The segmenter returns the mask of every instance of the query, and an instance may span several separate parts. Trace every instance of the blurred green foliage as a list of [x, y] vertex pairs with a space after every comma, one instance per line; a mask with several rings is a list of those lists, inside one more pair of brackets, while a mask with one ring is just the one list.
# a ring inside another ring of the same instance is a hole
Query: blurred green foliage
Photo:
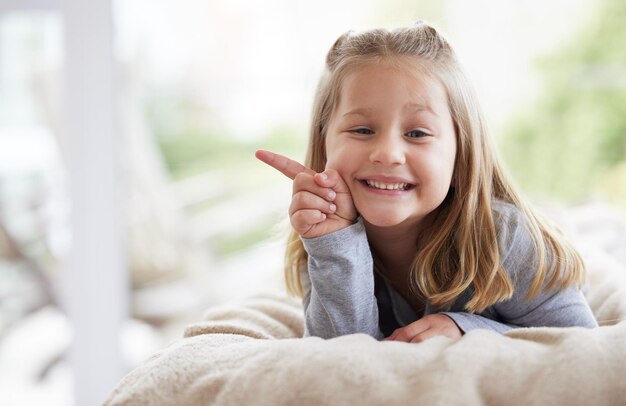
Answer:
[[[222, 125], [202, 104], [201, 98], [177, 88], [170, 91], [163, 89], [156, 89], [145, 102], [147, 119], [173, 181], [179, 180], [201, 174], [210, 173], [217, 175], [216, 186], [221, 191], [204, 201], [186, 207], [187, 214], [191, 219], [218, 206], [240, 204], [240, 198], [262, 188], [275, 186], [277, 181], [289, 181], [279, 173], [257, 160], [253, 153], [258, 149], [269, 149], [302, 161], [307, 141], [306, 124], [277, 126], [265, 132], [243, 136], [235, 133], [226, 125]], [[207, 249], [219, 258], [230, 256], [249, 248], [272, 235], [278, 221], [274, 216], [268, 216], [245, 228], [232, 230], [207, 241]], [[254, 210], [255, 205], [264, 203], [251, 200], [249, 210]]]
[[505, 158], [514, 176], [529, 193], [536, 196], [572, 201], [598, 195], [626, 208], [626, 3], [622, 0], [604, 0], [598, 5], [600, 12], [563, 49], [538, 61], [543, 83], [542, 95], [532, 108], [512, 119], [500, 141]]
[[254, 157], [254, 152], [259, 148], [275, 150], [292, 156], [296, 159], [303, 157], [307, 137], [304, 126], [300, 127], [286, 125], [271, 128], [267, 131], [244, 138], [239, 134], [234, 134], [227, 125], [220, 124], [202, 105], [194, 95], [182, 92], [178, 89], [170, 91], [159, 89], [154, 97], [148, 97], [146, 103], [147, 120], [150, 124], [168, 169], [173, 179], [180, 179], [200, 173], [214, 170], [231, 174], [237, 178], [242, 172], [259, 164]]
[[254, 245], [260, 241], [266, 240], [271, 235], [275, 225], [270, 223], [263, 223], [261, 226], [246, 230], [244, 230], [240, 233], [232, 236], [227, 236], [216, 240], [212, 252], [218, 256], [225, 256], [233, 254], [241, 250]]

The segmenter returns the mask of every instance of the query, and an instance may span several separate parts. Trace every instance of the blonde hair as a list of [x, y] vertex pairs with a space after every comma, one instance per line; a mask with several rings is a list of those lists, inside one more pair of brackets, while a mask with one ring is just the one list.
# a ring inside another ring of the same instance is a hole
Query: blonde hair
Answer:
[[[305, 164], [317, 172], [323, 171], [326, 164], [325, 136], [330, 118], [338, 102], [343, 78], [354, 69], [364, 64], [408, 56], [422, 71], [439, 80], [447, 91], [450, 112], [455, 126], [457, 149], [451, 193], [441, 206], [432, 213], [430, 227], [423, 231], [422, 243], [417, 249], [410, 276], [411, 290], [418, 293], [435, 308], [448, 308], [469, 286], [473, 287], [473, 296], [465, 306], [468, 312], [480, 312], [492, 305], [512, 297], [514, 287], [501, 263], [492, 208], [492, 199], [498, 199], [516, 206], [524, 216], [537, 258], [537, 271], [528, 295], [529, 299], [535, 296], [543, 289], [564, 289], [573, 284], [582, 285], [584, 278], [584, 265], [576, 250], [566, 241], [558, 230], [532, 210], [515, 191], [497, 160], [477, 98], [448, 42], [432, 27], [419, 21], [416, 25], [391, 31], [378, 29], [358, 33], [347, 32], [338, 39], [327, 54], [325, 70], [318, 85], [314, 103], [309, 143]], [[292, 231], [288, 241], [285, 257], [285, 277], [288, 290], [292, 295], [304, 296], [299, 273], [307, 268], [307, 255], [298, 235]]]

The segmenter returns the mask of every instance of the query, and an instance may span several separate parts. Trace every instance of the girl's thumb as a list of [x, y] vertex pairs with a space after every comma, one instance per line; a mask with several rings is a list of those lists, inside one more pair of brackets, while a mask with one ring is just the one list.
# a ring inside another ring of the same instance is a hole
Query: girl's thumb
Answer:
[[319, 186], [331, 188], [335, 191], [337, 195], [334, 201], [337, 206], [337, 210], [335, 214], [339, 217], [345, 220], [353, 223], [357, 216], [356, 209], [353, 202], [349, 188], [338, 172], [333, 169], [327, 168], [325, 171], [319, 174], [320, 180], [324, 183]]
[[316, 180], [320, 186], [331, 188], [338, 193], [349, 192], [347, 185], [345, 183], [337, 171], [333, 169], [326, 169], [324, 172], [320, 173], [315, 176]]

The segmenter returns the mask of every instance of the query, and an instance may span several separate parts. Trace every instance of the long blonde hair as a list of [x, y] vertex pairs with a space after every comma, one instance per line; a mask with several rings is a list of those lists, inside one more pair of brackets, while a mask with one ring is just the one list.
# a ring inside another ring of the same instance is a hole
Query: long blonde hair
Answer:
[[[411, 289], [428, 301], [433, 308], [448, 308], [469, 287], [473, 288], [473, 296], [465, 306], [468, 312], [480, 312], [493, 304], [511, 298], [514, 287], [501, 263], [492, 208], [492, 199], [498, 199], [516, 206], [526, 219], [525, 224], [533, 243], [537, 259], [537, 273], [527, 297], [532, 298], [545, 288], [564, 289], [573, 284], [582, 285], [584, 278], [584, 265], [576, 250], [566, 241], [557, 229], [531, 209], [516, 192], [497, 160], [475, 92], [466, 78], [451, 46], [434, 28], [419, 21], [416, 25], [391, 31], [379, 29], [359, 33], [347, 32], [338, 39], [327, 54], [326, 65], [315, 95], [308, 150], [305, 164], [317, 172], [324, 171], [326, 163], [325, 136], [329, 120], [338, 102], [342, 80], [351, 70], [364, 64], [397, 57], [410, 57], [421, 69], [442, 83], [447, 92], [450, 112], [455, 126], [457, 150], [451, 194], [432, 215], [431, 226], [426, 229], [420, 241], [425, 241], [417, 249], [410, 276]], [[299, 273], [307, 268], [307, 255], [298, 235], [292, 231], [288, 241], [285, 257], [285, 277], [288, 290], [292, 295], [304, 296]]]

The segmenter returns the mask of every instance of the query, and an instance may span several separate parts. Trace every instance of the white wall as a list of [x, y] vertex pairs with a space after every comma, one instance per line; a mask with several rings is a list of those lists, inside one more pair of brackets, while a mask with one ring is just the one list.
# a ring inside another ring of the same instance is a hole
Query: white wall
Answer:
[[62, 271], [61, 302], [73, 326], [74, 338], [69, 353], [74, 380], [74, 405], [100, 405], [124, 373], [120, 351], [120, 327], [127, 314], [128, 294], [125, 224], [122, 203], [125, 193], [125, 173], [122, 159], [125, 141], [118, 118], [115, 101], [117, 81], [114, 72], [112, 6], [110, 0], [1, 0], [0, 15], [12, 12], [58, 11], [62, 17], [64, 34], [63, 104], [64, 122], [60, 136], [67, 161], [67, 170], [72, 205], [71, 218], [72, 246], [65, 267]]

